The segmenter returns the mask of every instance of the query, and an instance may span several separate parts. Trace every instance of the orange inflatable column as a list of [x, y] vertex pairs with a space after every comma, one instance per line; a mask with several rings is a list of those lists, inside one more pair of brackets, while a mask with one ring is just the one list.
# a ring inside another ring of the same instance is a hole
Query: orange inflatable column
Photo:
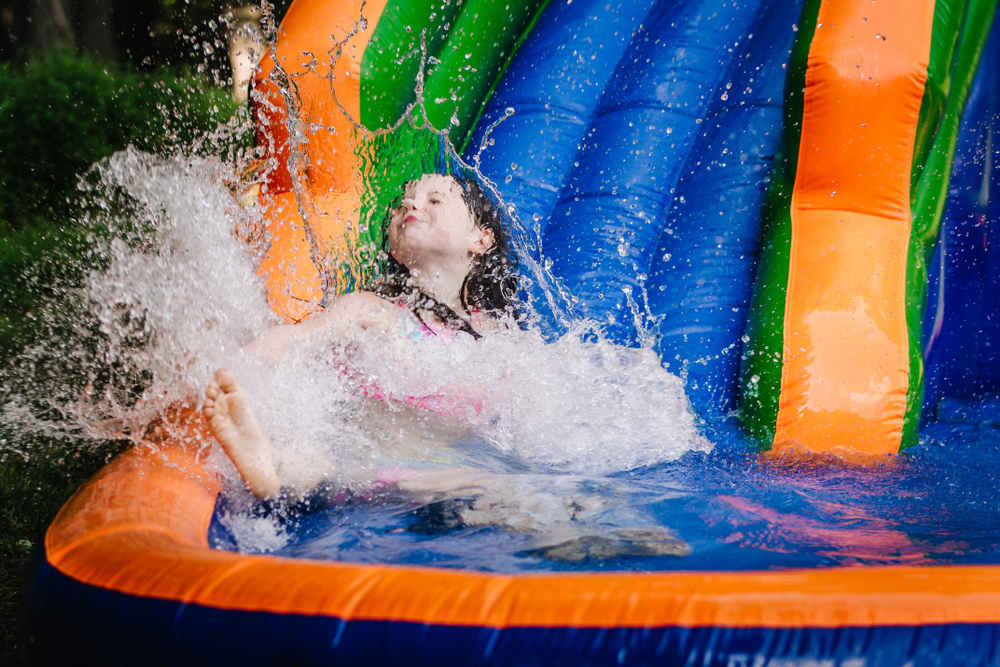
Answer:
[[355, 123], [360, 121], [361, 60], [385, 5], [385, 0], [295, 0], [278, 29], [276, 48], [263, 59], [256, 78], [256, 106], [260, 135], [274, 165], [261, 196], [272, 244], [259, 269], [267, 284], [269, 301], [276, 312], [287, 320], [298, 321], [315, 311], [324, 294], [323, 268], [335, 271], [339, 262], [347, 259], [350, 243], [356, 234], [362, 179], [354, 155]]
[[785, 311], [780, 401], [773, 450], [802, 449], [817, 452], [841, 451], [864, 455], [885, 455], [899, 451], [909, 381], [909, 348], [905, 307], [907, 255], [911, 227], [910, 180], [914, 142], [928, 63], [934, 8], [934, 0], [827, 0], [822, 3], [809, 54], [799, 157], [791, 207], [792, 234]]

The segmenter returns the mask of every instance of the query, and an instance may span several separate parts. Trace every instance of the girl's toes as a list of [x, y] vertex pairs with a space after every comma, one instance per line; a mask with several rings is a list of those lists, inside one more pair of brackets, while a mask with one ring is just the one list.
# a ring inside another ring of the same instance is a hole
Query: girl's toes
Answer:
[[224, 392], [229, 393], [237, 390], [237, 384], [235, 378], [228, 372], [222, 369], [216, 371], [215, 376], [216, 382], [219, 388]]

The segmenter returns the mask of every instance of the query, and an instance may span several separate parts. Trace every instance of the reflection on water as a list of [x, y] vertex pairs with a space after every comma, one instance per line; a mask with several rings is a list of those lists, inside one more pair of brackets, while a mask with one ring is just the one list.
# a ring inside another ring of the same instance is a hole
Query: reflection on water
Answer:
[[[828, 463], [806, 468], [789, 468], [756, 461], [734, 435], [715, 434], [719, 445], [711, 452], [689, 452], [677, 460], [604, 476], [584, 477], [561, 474], [499, 473], [457, 476], [430, 494], [424, 489], [389, 484], [352, 497], [319, 496], [307, 513], [286, 507], [280, 521], [286, 531], [283, 544], [262, 549], [276, 554], [346, 561], [428, 565], [500, 572], [551, 570], [750, 570], [812, 567], [1000, 562], [1000, 507], [995, 500], [1000, 459], [1000, 432], [990, 427], [934, 423], [927, 425], [920, 444], [889, 467], [874, 470]], [[253, 541], [233, 535], [254, 522], [246, 499], [231, 495], [221, 501], [211, 536], [219, 548], [256, 550]]]

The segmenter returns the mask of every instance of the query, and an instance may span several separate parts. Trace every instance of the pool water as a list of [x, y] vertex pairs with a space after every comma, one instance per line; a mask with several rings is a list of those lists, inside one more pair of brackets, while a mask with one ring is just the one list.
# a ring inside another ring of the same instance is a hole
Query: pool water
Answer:
[[487, 572], [749, 570], [845, 566], [1000, 563], [1000, 504], [997, 500], [1000, 464], [1000, 429], [991, 424], [990, 414], [1000, 418], [1000, 400], [943, 401], [936, 419], [924, 424], [919, 444], [887, 464], [868, 469], [827, 460], [811, 464], [762, 461], [748, 450], [732, 423], [711, 429], [712, 452], [690, 451], [677, 460], [610, 475], [581, 477], [518, 466], [508, 461], [506, 472], [493, 465], [488, 482], [477, 478], [468, 488], [435, 494], [415, 493], [389, 485], [351, 495], [331, 489], [318, 492], [305, 504], [278, 507], [252, 502], [233, 489], [221, 495], [209, 537], [214, 548], [337, 561], [460, 568]]

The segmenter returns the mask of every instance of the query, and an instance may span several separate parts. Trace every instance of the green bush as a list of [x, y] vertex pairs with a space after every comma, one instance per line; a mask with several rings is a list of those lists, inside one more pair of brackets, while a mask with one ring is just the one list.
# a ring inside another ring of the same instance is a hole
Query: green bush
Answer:
[[0, 233], [30, 226], [61, 227], [74, 215], [77, 179], [91, 164], [130, 144], [147, 151], [162, 151], [185, 145], [232, 116], [237, 107], [225, 91], [208, 87], [200, 78], [164, 71], [148, 74], [131, 73], [84, 56], [62, 53], [47, 56], [21, 67], [0, 63]]
[[[197, 77], [163, 71], [150, 74], [133, 74], [86, 57], [66, 53], [52, 55], [20, 67], [0, 63], [0, 319], [0, 364], [9, 363], [24, 345], [44, 341], [47, 329], [39, 325], [40, 306], [62, 286], [79, 282], [86, 265], [88, 231], [75, 223], [88, 200], [77, 189], [78, 180], [93, 163], [127, 146], [160, 153], [187, 146], [232, 117], [238, 108], [225, 91], [211, 88]], [[0, 643], [0, 664], [20, 663], [28, 639], [18, 623], [18, 610], [23, 605], [22, 580], [32, 552], [37, 550], [47, 524], [69, 493], [125, 445], [118, 442], [79, 444], [40, 439], [0, 430]], [[200, 152], [230, 149], [245, 144], [246, 137], [231, 129], [218, 140], [201, 146]]]
[[[86, 201], [77, 186], [80, 177], [95, 162], [129, 145], [148, 151], [162, 153], [188, 146], [232, 117], [238, 108], [226, 91], [213, 88], [197, 77], [168, 71], [140, 74], [123, 71], [115, 66], [71, 53], [56, 53], [19, 67], [0, 62], [0, 276], [4, 277], [0, 293], [0, 363], [36, 336], [32, 310], [60, 283], [72, 282], [79, 263], [66, 260], [84, 254], [84, 232], [74, 223]], [[247, 144], [247, 137], [223, 131], [222, 139], [202, 148], [220, 151]]]
[[4, 364], [21, 349], [34, 341], [41, 332], [34, 319], [38, 305], [47, 298], [53, 296], [58, 285], [78, 281], [82, 263], [66, 261], [66, 257], [83, 257], [87, 240], [83, 231], [69, 226], [58, 228], [30, 225], [0, 233], [0, 276], [4, 277], [0, 291], [0, 364]]

